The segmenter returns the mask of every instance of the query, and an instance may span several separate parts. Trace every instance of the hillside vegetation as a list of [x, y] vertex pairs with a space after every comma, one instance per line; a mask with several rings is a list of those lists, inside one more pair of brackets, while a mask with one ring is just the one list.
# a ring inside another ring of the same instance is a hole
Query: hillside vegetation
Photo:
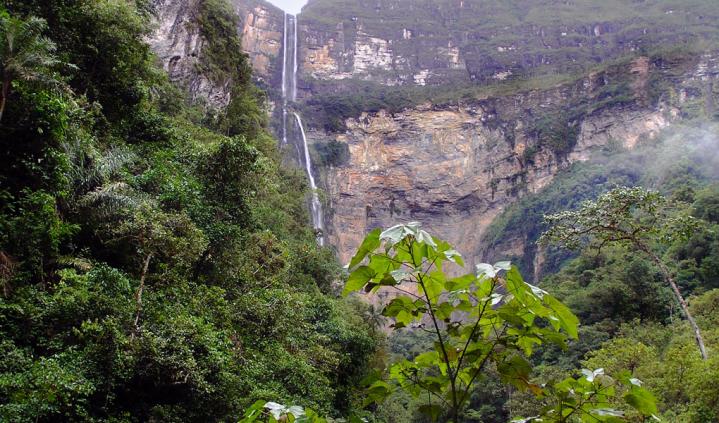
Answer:
[[208, 49], [207, 73], [232, 81], [233, 101], [225, 114], [211, 116], [185, 102], [184, 95], [170, 84], [143, 40], [150, 26], [149, 2], [116, 0], [26, 1], [9, 1], [0, 10], [2, 44], [13, 36], [15, 53], [2, 49], [2, 66], [21, 70], [13, 74], [0, 127], [0, 353], [0, 420], [9, 422], [106, 421], [226, 421], [239, 416], [244, 408], [258, 398], [298, 399], [326, 413], [343, 413], [354, 406], [354, 387], [378, 341], [360, 317], [363, 306], [327, 297], [339, 272], [331, 251], [317, 247], [305, 207], [306, 182], [300, 172], [282, 167], [275, 143], [265, 129], [266, 112], [250, 80], [250, 70], [235, 31], [236, 19], [224, 1], [199, 2]]
[[[238, 35], [239, 20], [226, 0], [189, 1], [204, 44], [199, 70], [212, 81], [230, 84], [231, 101], [224, 110], [210, 110], [189, 101], [184, 91], [170, 82], [148, 47], [154, 2], [147, 0], [7, 0], [0, 8], [0, 158], [0, 422], [202, 422], [393, 423], [610, 422], [719, 422], [719, 182], [716, 117], [693, 96], [679, 112], [689, 124], [627, 154], [607, 146], [606, 155], [569, 168], [537, 195], [527, 195], [496, 220], [486, 236], [486, 247], [502, 261], [465, 270], [460, 252], [412, 223], [371, 230], [344, 271], [331, 248], [319, 247], [307, 211], [308, 186], [303, 172], [286, 166], [268, 129], [266, 97], [252, 83], [252, 71]], [[592, 47], [577, 52], [568, 44], [548, 55], [561, 71], [488, 87], [474, 84], [431, 89], [392, 89], [358, 81], [347, 82], [348, 91], [309, 100], [301, 108], [329, 130], [342, 130], [343, 119], [365, 111], [396, 110], [423, 101], [490, 100], [492, 96], [571, 82], [602, 60], [607, 76], [627, 62], [613, 48], [631, 38], [639, 50], [664, 41], [676, 43], [716, 37], [717, 4], [700, 0], [593, 1], [383, 0], [313, 0], [302, 15], [332, 29], [337, 22], [361, 23], [367, 31], [402, 37], [401, 29], [409, 25], [419, 38], [452, 40], [483, 55], [502, 43], [517, 43], [540, 25], [560, 29], [572, 20], [571, 38]], [[609, 79], [598, 95], [527, 116], [541, 148], [548, 146], [561, 159], [577, 141], [572, 121], [612, 104], [634, 104], [624, 80]], [[535, 242], [552, 224], [543, 215], [560, 212], [566, 217], [581, 206], [618, 228], [620, 218], [668, 230], [645, 230], [641, 252], [621, 238], [604, 242], [589, 231], [580, 233], [573, 251]], [[345, 144], [328, 142], [313, 151], [323, 166], [346, 166], [350, 153]], [[613, 215], [592, 202], [628, 192], [657, 202], [628, 205]], [[649, 106], [670, 95], [671, 65], [662, 76], [649, 82]], [[691, 51], [652, 54], [654, 66], [692, 61]], [[504, 245], [522, 237], [532, 246], [520, 257], [507, 257]], [[536, 284], [528, 284], [539, 252], [544, 262]], [[613, 36], [594, 41], [596, 21]], [[703, 358], [695, 340], [700, 331], [707, 351]], [[675, 222], [691, 222], [679, 230]], [[652, 190], [617, 185], [642, 185]]]

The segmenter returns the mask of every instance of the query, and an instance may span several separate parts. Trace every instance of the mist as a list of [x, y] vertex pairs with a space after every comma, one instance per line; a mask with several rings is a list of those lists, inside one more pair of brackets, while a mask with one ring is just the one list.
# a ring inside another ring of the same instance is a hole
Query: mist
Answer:
[[299, 14], [302, 8], [307, 2], [307, 0], [268, 0], [273, 4], [279, 7], [285, 11], [291, 14]]

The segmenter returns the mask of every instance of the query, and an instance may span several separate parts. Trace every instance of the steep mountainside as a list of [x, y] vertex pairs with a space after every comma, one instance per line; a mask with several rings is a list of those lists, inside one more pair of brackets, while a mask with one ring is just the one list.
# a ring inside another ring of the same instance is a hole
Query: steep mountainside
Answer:
[[[298, 17], [297, 97], [288, 107], [301, 113], [308, 131], [314, 176], [324, 191], [326, 235], [344, 262], [367, 230], [401, 221], [418, 220], [476, 260], [488, 253], [482, 237], [492, 219], [523, 195], [546, 186], [559, 170], [578, 160], [587, 160], [593, 151], [620, 146], [626, 149], [651, 138], [674, 122], [701, 117], [713, 118], [719, 68], [715, 51], [719, 8], [707, 0], [526, 1], [458, 0], [312, 0]], [[285, 13], [262, 1], [232, 0], [241, 21], [238, 25], [256, 73], [274, 101], [274, 126], [279, 139], [282, 133], [281, 90], [293, 47], [284, 45], [295, 36], [284, 31]], [[215, 91], [192, 73], [202, 49], [186, 25], [178, 26], [196, 3], [191, 0], [157, 0], [160, 26], [151, 40], [174, 79], [188, 82], [200, 96], [215, 98]], [[528, 248], [521, 237], [500, 247], [513, 254]], [[286, 150], [303, 164], [302, 144]]]
[[[213, 79], [201, 68], [201, 64], [210, 60], [202, 49], [208, 44], [206, 33], [215, 24], [206, 20], [205, 11], [211, 1], [189, 0], [153, 0], [152, 5], [156, 19], [154, 30], [148, 40], [171, 79], [191, 92], [193, 100], [204, 99], [211, 107], [226, 107], [230, 100], [229, 80], [221, 79]], [[253, 67], [253, 75], [259, 81], [270, 85], [275, 74], [281, 71], [281, 63], [277, 61], [281, 53], [283, 36], [283, 12], [269, 3], [259, 0], [236, 0], [231, 2], [235, 14], [241, 19], [236, 23], [243, 40], [242, 47], [249, 56]]]
[[607, 1], [577, 0], [571, 1], [555, 0], [311, 0], [300, 16], [305, 24], [304, 75], [321, 79], [341, 79], [359, 77], [389, 84], [438, 84], [453, 82], [504, 80], [510, 78], [524, 78], [529, 75], [584, 71], [594, 64], [614, 59], [625, 54], [652, 50], [658, 46], [695, 41], [697, 36], [716, 40], [717, 32], [715, 26], [719, 13], [714, 2], [705, 0], [613, 0]]
[[[661, 130], [683, 119], [698, 104], [705, 106], [702, 86], [709, 86], [705, 78], [716, 79], [719, 74], [716, 56], [707, 56], [683, 64], [686, 73], [671, 77], [658, 61], [643, 57], [613, 69], [546, 90], [530, 90], [511, 95], [439, 106], [428, 104], [392, 114], [384, 112], [366, 114], [348, 121], [346, 133], [331, 135], [332, 140], [349, 146], [349, 163], [327, 170], [327, 184], [332, 211], [331, 240], [346, 261], [348, 252], [355, 250], [364, 233], [376, 226], [385, 226], [399, 220], [417, 220], [441, 234], [473, 259], [480, 259], [486, 252], [483, 238], [485, 229], [503, 209], [527, 192], [536, 192], [547, 185], [559, 171], [574, 162], [590, 159], [592, 152], [610, 148], [631, 149], [656, 137]], [[526, 247], [524, 238], [500, 245], [504, 256], [522, 256]], [[677, 93], [650, 104], [644, 102], [666, 86], [672, 86]], [[611, 85], [622, 80], [624, 94], [607, 97], [605, 92], [620, 89]]]

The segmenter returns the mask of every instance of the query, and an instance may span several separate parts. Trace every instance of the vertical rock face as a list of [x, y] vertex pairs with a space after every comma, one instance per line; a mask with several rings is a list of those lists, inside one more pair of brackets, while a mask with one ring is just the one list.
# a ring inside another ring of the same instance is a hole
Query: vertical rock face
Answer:
[[[509, 90], [514, 93], [459, 101], [459, 93], [451, 105], [423, 104], [392, 114], [381, 110], [348, 119], [342, 133], [322, 133], [310, 119], [307, 124], [310, 143], [331, 141], [349, 150], [348, 162], [321, 170], [320, 186], [327, 191], [326, 236], [345, 262], [367, 231], [375, 227], [416, 220], [457, 246], [472, 262], [489, 253], [481, 238], [492, 220], [524, 193], [535, 192], [550, 183], [559, 170], [576, 161], [588, 160], [593, 151], [611, 144], [631, 148], [656, 136], [661, 130], [686, 114], [715, 116], [719, 62], [717, 53], [681, 59], [680, 64], [640, 56], [614, 73], [605, 70], [588, 73], [586, 77], [563, 85]], [[599, 7], [595, 13], [578, 13], [569, 2], [549, 0], [551, 14], [534, 0], [498, 3], [475, 0], [312, 0], [298, 18], [300, 100], [324, 95], [311, 92], [301, 80], [331, 81], [336, 90], [354, 86], [348, 80], [364, 79], [384, 85], [442, 85], [451, 91], [456, 85], [517, 83], [537, 73], [573, 72], [596, 61], [615, 58], [655, 43], [677, 43], [692, 35], [684, 29], [710, 21], [717, 8], [668, 14], [655, 5], [639, 14], [631, 0], [618, 9]], [[196, 71], [204, 47], [194, 18], [198, 0], [154, 0], [158, 24], [149, 40], [171, 77], [189, 90], [193, 96], [219, 108], [229, 101], [228, 87], [210, 82]], [[239, 30], [257, 77], [277, 100], [282, 83], [284, 12], [261, 0], [229, 0], [242, 21]], [[517, 238], [492, 247], [514, 256], [523, 254], [528, 240]], [[545, 127], [553, 119], [561, 124]], [[534, 263], [541, 267], [541, 256]]]
[[189, 92], [193, 101], [206, 101], [211, 107], [218, 108], [225, 107], [229, 102], [229, 90], [226, 84], [218, 84], [211, 81], [204, 75], [198, 72], [198, 64], [202, 58], [203, 40], [196, 22], [197, 6], [194, 0], [154, 0], [152, 5], [156, 13], [156, 26], [148, 41], [172, 80]]
[[590, 7], [565, 0], [496, 2], [484, 0], [312, 0], [302, 11], [304, 72], [308, 77], [334, 80], [354, 77], [388, 84], [427, 85], [475, 81], [488, 82], [540, 73], [546, 74], [581, 71], [588, 64], [594, 64], [645, 49], [695, 40], [695, 34], [710, 34], [716, 41], [717, 31], [705, 31], [706, 25], [719, 19], [719, 10], [709, 5], [675, 4], [671, 7], [660, 2], [645, 4], [640, 9], [630, 0], [608, 3], [596, 2]]
[[[496, 216], [522, 193], [538, 191], [549, 183], [558, 171], [574, 161], [587, 159], [593, 148], [603, 146], [608, 139], [622, 139], [629, 148], [640, 138], [651, 138], [672, 121], [665, 113], [646, 110], [627, 110], [619, 118], [609, 111], [584, 121], [577, 146], [566, 158], [559, 158], [549, 151], [539, 151], [529, 164], [523, 157], [530, 135], [523, 132], [521, 121], [514, 126], [515, 145], [511, 145], [507, 131], [487, 124], [487, 114], [498, 111], [495, 105], [477, 104], [437, 109], [430, 107], [410, 110], [391, 116], [384, 113], [363, 116], [348, 123], [348, 133], [335, 137], [338, 142], [348, 143], [351, 159], [347, 166], [330, 170], [327, 183], [333, 211], [330, 237], [342, 260], [347, 261], [358, 246], [364, 234], [375, 227], [386, 227], [398, 222], [419, 221], [464, 252], [471, 261], [481, 258], [483, 232]], [[520, 242], [514, 249], [522, 249]]]
[[[203, 48], [205, 43], [198, 26], [197, 18], [199, 0], [153, 0], [152, 4], [156, 19], [155, 28], [148, 40], [171, 79], [187, 90], [194, 101], [206, 102], [212, 108], [223, 108], [230, 102], [229, 83], [212, 82], [198, 70], [198, 65], [203, 59]], [[282, 46], [284, 12], [268, 3], [260, 0], [232, 0], [231, 3], [239, 17], [241, 24], [237, 31], [243, 36], [243, 47], [251, 60], [256, 78], [270, 85], [278, 72], [281, 65], [277, 60]]]
[[233, 0], [232, 2], [242, 22], [241, 32], [242, 36], [243, 48], [250, 58], [252, 63], [255, 76], [269, 84], [277, 83], [281, 85], [280, 81], [275, 81], [277, 75], [281, 70], [282, 64], [280, 58], [283, 43], [284, 21], [284, 12], [276, 7], [264, 1], [240, 0]]
[[[473, 262], [481, 260], [490, 253], [482, 243], [485, 230], [496, 216], [525, 193], [536, 192], [550, 183], [559, 171], [574, 162], [588, 160], [592, 152], [610, 146], [632, 149], [640, 143], [651, 141], [664, 129], [681, 118], [680, 108], [688, 101], [687, 93], [702, 77], [719, 79], [719, 67], [706, 71], [711, 60], [706, 57], [688, 73], [671, 82], [684, 94], [678, 94], [676, 104], [669, 101], [656, 107], [648, 105], [643, 100], [648, 96], [646, 78], [662, 71], [651, 68], [647, 58], [640, 58], [623, 68], [633, 92], [633, 101], [595, 109], [578, 119], [574, 147], [560, 154], [541, 144], [532, 128], [531, 117], [558, 104], [574, 105], [578, 101], [599, 102], [603, 87], [597, 80], [607, 79], [607, 75], [592, 75], [573, 84], [542, 91], [531, 91], [510, 96], [470, 102], [457, 106], [433, 106], [429, 104], [391, 115], [384, 112], [369, 114], [348, 121], [346, 133], [334, 135], [334, 140], [348, 145], [351, 159], [347, 165], [327, 170], [327, 187], [333, 212], [329, 229], [330, 242], [338, 249], [341, 260], [346, 262], [359, 245], [363, 235], [375, 227], [386, 227], [398, 222], [419, 221], [438, 235], [451, 242]], [[502, 250], [501, 257], [522, 256], [527, 245], [527, 239], [511, 239], [496, 247]], [[700, 101], [701, 94], [696, 92], [694, 102]]]
[[[353, 78], [372, 80], [388, 85], [398, 85], [407, 84], [426, 85], [431, 78], [444, 81], [455, 81], [468, 80], [464, 59], [461, 56], [459, 48], [450, 41], [437, 45], [436, 39], [429, 42], [423, 40], [415, 41], [411, 31], [405, 28], [399, 39], [391, 38], [388, 34], [373, 32], [356, 21], [339, 22], [332, 28], [326, 28], [309, 19], [301, 26], [303, 35], [302, 53], [303, 61], [302, 68], [305, 76], [317, 79], [338, 80]], [[427, 49], [422, 54], [422, 59], [414, 52], [420, 49]]]

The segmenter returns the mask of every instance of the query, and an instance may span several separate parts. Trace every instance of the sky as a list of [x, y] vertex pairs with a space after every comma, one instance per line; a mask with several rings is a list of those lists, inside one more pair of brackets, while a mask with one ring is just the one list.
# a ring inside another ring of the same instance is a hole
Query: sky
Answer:
[[294, 14], [298, 14], [303, 6], [307, 3], [307, 0], [268, 0], [272, 3], [276, 5], [289, 13]]

